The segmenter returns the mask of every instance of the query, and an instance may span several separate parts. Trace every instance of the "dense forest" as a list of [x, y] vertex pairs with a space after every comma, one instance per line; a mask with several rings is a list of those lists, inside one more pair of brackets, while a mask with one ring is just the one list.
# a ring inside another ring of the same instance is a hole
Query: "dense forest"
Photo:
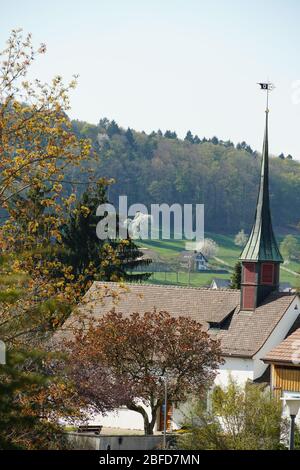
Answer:
[[[234, 233], [240, 229], [248, 230], [253, 219], [259, 179], [260, 155], [244, 142], [235, 145], [230, 141], [221, 141], [216, 137], [209, 139], [193, 136], [189, 130], [184, 140], [179, 139], [174, 131], [167, 131], [163, 134], [160, 130], [148, 135], [144, 132], [136, 132], [131, 129], [124, 130], [114, 121], [102, 118], [97, 126], [80, 121], [73, 121], [73, 129], [77, 136], [91, 139], [94, 147], [100, 155], [100, 161], [94, 164], [97, 175], [112, 178], [116, 181], [109, 189], [109, 200], [116, 205], [119, 195], [128, 195], [128, 204], [143, 203], [148, 207], [153, 203], [205, 203], [205, 230], [223, 233]], [[270, 159], [270, 191], [274, 225], [281, 228], [296, 226], [300, 220], [300, 164], [289, 155], [285, 158], [283, 153]], [[85, 177], [81, 172], [77, 177], [83, 182]]]

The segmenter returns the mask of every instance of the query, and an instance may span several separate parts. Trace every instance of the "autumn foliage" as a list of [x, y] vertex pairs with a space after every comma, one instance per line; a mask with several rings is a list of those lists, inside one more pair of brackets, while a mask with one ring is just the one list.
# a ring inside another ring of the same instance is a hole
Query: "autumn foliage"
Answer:
[[[48, 256], [50, 241], [59, 238], [59, 228], [64, 218], [69, 201], [62, 197], [64, 173], [68, 166], [77, 166], [91, 155], [91, 146], [89, 140], [77, 138], [72, 131], [67, 114], [69, 107], [69, 93], [76, 85], [76, 76], [66, 85], [60, 76], [55, 76], [49, 84], [37, 79], [29, 79], [30, 69], [37, 57], [45, 52], [45, 45], [35, 48], [30, 34], [26, 36], [19, 30], [13, 30], [7, 42], [6, 48], [0, 53], [0, 211], [2, 219], [0, 229], [0, 339], [5, 342], [7, 354], [6, 365], [1, 365], [0, 372], [1, 391], [0, 396], [0, 448], [53, 448], [61, 445], [55, 441], [55, 432], [59, 432], [58, 417], [72, 414], [66, 399], [66, 390], [63, 385], [63, 376], [56, 380], [54, 371], [50, 381], [49, 372], [44, 366], [49, 357], [46, 351], [41, 351], [41, 341], [51, 334], [65, 319], [80, 287], [72, 282], [72, 267], [62, 265], [55, 259]], [[60, 276], [54, 275], [59, 270]]]
[[[68, 344], [73, 358], [71, 363], [72, 377], [81, 391], [99, 411], [109, 407], [109, 403], [118, 402], [143, 415], [145, 434], [152, 434], [158, 410], [163, 403], [164, 391], [164, 380], [168, 381], [168, 399], [174, 402], [183, 402], [191, 395], [201, 396], [214, 380], [217, 368], [221, 360], [219, 343], [209, 337], [197, 321], [184, 317], [174, 317], [168, 312], [154, 310], [143, 314], [133, 313], [129, 316], [113, 311], [105, 315], [87, 329], [77, 331], [75, 340]], [[82, 380], [88, 370], [95, 368], [92, 380]], [[103, 384], [107, 380], [106, 393], [103, 397]], [[150, 406], [151, 412], [150, 417], [145, 408]], [[101, 368], [103, 373], [97, 373], [97, 368]], [[72, 365], [74, 359], [76, 357], [76, 365]], [[120, 390], [124, 390], [121, 397]]]

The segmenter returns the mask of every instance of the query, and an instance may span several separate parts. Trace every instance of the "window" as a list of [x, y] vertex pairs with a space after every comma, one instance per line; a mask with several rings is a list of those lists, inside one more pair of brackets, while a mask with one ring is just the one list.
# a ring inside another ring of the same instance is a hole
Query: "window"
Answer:
[[209, 329], [226, 330], [228, 330], [230, 326], [231, 322], [235, 309], [233, 309], [228, 315], [219, 322], [215, 322], [211, 321], [207, 323], [209, 323]]
[[274, 282], [274, 264], [270, 263], [264, 263], [262, 264], [261, 277], [261, 282], [264, 284], [273, 284]]
[[244, 277], [243, 281], [247, 283], [255, 283], [256, 279], [256, 263], [244, 263]]
[[255, 287], [253, 286], [245, 286], [244, 288], [243, 286], [242, 297], [243, 300], [242, 305], [243, 303], [242, 308], [248, 310], [246, 309], [250, 310], [254, 308], [255, 294]]

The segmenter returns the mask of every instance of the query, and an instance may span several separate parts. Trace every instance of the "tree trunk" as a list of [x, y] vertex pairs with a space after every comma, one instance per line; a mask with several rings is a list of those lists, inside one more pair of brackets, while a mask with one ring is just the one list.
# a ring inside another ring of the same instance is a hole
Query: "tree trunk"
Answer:
[[135, 403], [130, 403], [126, 405], [129, 410], [135, 411], [139, 413], [143, 416], [144, 424], [144, 431], [145, 435], [153, 435], [153, 432], [156, 421], [156, 417], [157, 411], [159, 405], [158, 403], [153, 407], [151, 407], [151, 415], [152, 417], [150, 422], [149, 419], [148, 415], [146, 411], [142, 406], [134, 404]]
[[144, 431], [145, 435], [153, 435], [153, 427], [155, 426], [151, 426], [151, 423], [149, 423], [148, 417], [146, 420], [144, 418]]

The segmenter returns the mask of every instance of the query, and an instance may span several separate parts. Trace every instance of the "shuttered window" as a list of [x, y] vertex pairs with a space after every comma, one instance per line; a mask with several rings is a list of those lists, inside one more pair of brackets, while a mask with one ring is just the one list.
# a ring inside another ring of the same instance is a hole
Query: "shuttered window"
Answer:
[[242, 297], [243, 301], [243, 309], [252, 309], [254, 308], [255, 292], [255, 287], [253, 286], [246, 286], [244, 287], [243, 288], [243, 293]]
[[261, 278], [261, 282], [264, 284], [273, 284], [274, 282], [274, 264], [270, 263], [263, 263], [262, 266]]
[[256, 279], [256, 264], [254, 263], [244, 263], [244, 282], [249, 283], [255, 283]]

